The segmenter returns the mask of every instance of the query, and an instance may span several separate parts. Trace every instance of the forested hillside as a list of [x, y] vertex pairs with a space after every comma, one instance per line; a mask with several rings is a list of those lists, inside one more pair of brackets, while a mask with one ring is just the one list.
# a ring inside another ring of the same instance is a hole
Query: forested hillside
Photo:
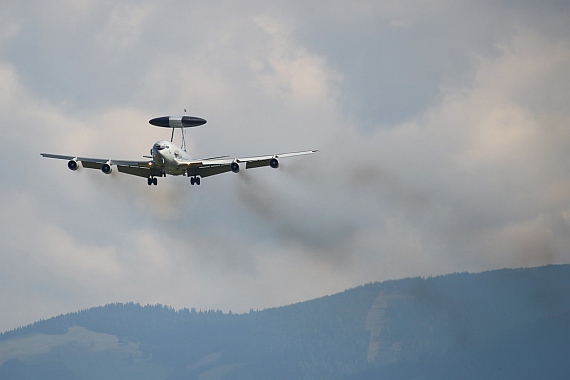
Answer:
[[0, 334], [0, 379], [186, 379], [332, 379], [423, 378], [428, 379], [455, 378], [566, 378], [570, 370], [570, 306], [570, 265], [525, 269], [503, 270], [474, 274], [455, 274], [425, 279], [415, 278], [366, 285], [334, 295], [288, 306], [243, 314], [225, 314], [218, 311], [175, 310], [162, 305], [113, 304], [60, 316]]

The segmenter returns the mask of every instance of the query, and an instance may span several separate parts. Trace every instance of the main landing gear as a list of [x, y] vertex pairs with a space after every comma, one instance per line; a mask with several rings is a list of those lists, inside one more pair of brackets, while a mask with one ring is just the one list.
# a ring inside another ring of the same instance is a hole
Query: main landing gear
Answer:
[[[152, 175], [146, 179], [149, 186], [152, 185], [157, 185], [157, 178]], [[166, 177], [166, 172], [165, 168], [161, 168], [160, 171], [160, 177]]]
[[191, 185], [200, 185], [200, 177], [196, 176], [192, 176], [191, 178], [190, 176], [190, 181]]

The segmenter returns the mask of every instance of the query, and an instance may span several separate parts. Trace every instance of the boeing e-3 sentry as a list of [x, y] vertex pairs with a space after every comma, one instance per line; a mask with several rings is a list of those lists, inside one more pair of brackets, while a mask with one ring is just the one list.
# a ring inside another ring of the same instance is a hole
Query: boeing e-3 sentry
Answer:
[[[194, 159], [186, 152], [184, 128], [195, 127], [205, 124], [206, 120], [198, 117], [188, 116], [165, 116], [151, 119], [150, 124], [160, 127], [172, 128], [172, 136], [170, 141], [162, 140], [155, 143], [150, 151], [151, 156], [143, 156], [147, 160], [137, 160], [133, 161], [97, 158], [41, 153], [42, 157], [68, 160], [68, 168], [74, 172], [79, 168], [79, 161], [84, 168], [98, 169], [107, 174], [111, 174], [114, 165], [119, 172], [146, 178], [148, 185], [157, 185], [157, 177], [166, 177], [167, 174], [177, 176], [181, 175], [189, 177], [191, 185], [200, 185], [200, 178], [228, 172], [238, 173], [240, 169], [240, 164], [244, 163], [246, 169], [268, 166], [272, 168], [278, 168], [280, 158], [311, 154], [318, 151], [314, 150], [269, 155], [239, 158], [232, 158], [228, 156], [221, 156], [198, 159]], [[173, 142], [174, 133], [175, 129], [181, 129], [182, 143], [181, 147], [176, 146]]]

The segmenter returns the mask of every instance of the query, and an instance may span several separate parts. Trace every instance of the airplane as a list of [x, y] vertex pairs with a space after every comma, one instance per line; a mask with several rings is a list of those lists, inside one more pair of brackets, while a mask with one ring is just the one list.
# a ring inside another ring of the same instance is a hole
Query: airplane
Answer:
[[[172, 128], [172, 136], [170, 141], [164, 140], [157, 141], [150, 150], [150, 156], [143, 156], [147, 160], [119, 160], [103, 158], [92, 158], [77, 156], [41, 153], [41, 157], [68, 160], [68, 169], [75, 171], [79, 168], [79, 161], [83, 168], [98, 169], [107, 174], [111, 174], [115, 165], [119, 172], [136, 176], [147, 178], [148, 185], [157, 185], [157, 177], [165, 177], [169, 175], [177, 176], [181, 175], [189, 177], [191, 185], [200, 185], [202, 178], [227, 172], [239, 173], [241, 163], [245, 163], [246, 169], [268, 166], [272, 168], [279, 168], [279, 159], [287, 157], [306, 155], [318, 152], [318, 150], [312, 150], [242, 158], [226, 156], [220, 156], [198, 159], [194, 159], [186, 152], [184, 128], [196, 127], [207, 123], [203, 118], [186, 116], [164, 116], [151, 119], [148, 123], [159, 127]], [[180, 147], [172, 143], [175, 129], [180, 129], [182, 134], [182, 144]]]

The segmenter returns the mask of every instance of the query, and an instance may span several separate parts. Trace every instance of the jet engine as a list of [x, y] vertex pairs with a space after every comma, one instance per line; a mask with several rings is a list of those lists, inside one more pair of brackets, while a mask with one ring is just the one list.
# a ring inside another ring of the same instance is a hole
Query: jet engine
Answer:
[[112, 168], [109, 162], [102, 164], [101, 169], [102, 172], [106, 174], [110, 174], [112, 172]]
[[232, 172], [237, 173], [240, 171], [240, 167], [238, 163], [235, 161], [230, 164], [230, 168]]
[[73, 159], [68, 162], [68, 168], [73, 171], [76, 171], [78, 168], [78, 164], [77, 159]]
[[273, 157], [275, 158], [270, 159], [269, 164], [270, 167], [275, 169], [279, 167], [279, 163], [277, 158]]

